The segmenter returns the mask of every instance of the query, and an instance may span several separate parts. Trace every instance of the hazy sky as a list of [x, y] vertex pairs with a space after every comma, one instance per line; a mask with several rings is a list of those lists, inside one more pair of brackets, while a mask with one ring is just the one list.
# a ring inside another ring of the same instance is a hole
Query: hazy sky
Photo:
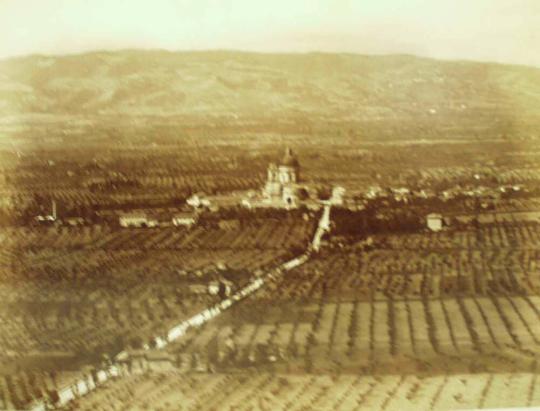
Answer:
[[296, 52], [319, 51], [353, 52], [369, 54], [404, 53], [443, 58], [485, 60], [536, 65], [540, 67], [540, 0], [149, 0], [0, 0], [0, 57], [33, 53], [53, 54], [78, 52], [99, 49], [138, 48], [163, 48], [173, 50], [208, 49], [229, 49]]

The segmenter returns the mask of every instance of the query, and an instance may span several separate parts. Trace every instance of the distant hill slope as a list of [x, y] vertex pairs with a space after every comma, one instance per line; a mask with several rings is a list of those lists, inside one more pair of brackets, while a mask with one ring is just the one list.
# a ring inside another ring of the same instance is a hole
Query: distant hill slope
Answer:
[[483, 63], [440, 61], [409, 56], [369, 56], [346, 54], [265, 54], [218, 51], [211, 52], [120, 51], [54, 57], [44, 56], [30, 56], [0, 61], [0, 116], [39, 113], [93, 115], [130, 115], [186, 116], [203, 119], [214, 116], [239, 121], [261, 118], [276, 119], [305, 118], [326, 121], [366, 121], [392, 119], [444, 118], [448, 121], [474, 120], [478, 118], [508, 120], [540, 118], [540, 68]]

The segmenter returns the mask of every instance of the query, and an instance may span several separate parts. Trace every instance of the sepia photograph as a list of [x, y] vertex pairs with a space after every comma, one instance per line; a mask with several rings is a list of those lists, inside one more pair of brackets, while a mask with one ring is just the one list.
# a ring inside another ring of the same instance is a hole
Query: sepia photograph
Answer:
[[0, 0], [0, 411], [387, 411], [540, 410], [540, 31], [540, 0]]

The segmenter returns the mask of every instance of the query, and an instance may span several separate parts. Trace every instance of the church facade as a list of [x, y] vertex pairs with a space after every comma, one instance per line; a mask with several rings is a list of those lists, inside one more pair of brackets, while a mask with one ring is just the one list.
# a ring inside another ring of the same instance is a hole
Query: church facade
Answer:
[[263, 201], [269, 205], [291, 208], [297, 207], [302, 196], [302, 192], [306, 189], [300, 184], [300, 165], [296, 157], [290, 148], [287, 148], [281, 161], [277, 164], [271, 163], [267, 170], [267, 180], [263, 190]]

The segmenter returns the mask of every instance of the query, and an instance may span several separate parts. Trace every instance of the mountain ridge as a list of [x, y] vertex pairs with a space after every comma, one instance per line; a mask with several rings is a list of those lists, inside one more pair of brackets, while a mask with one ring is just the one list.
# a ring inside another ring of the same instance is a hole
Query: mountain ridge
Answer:
[[206, 119], [218, 118], [233, 122], [258, 122], [260, 118], [278, 121], [352, 122], [381, 121], [418, 121], [454, 123], [458, 126], [493, 121], [519, 123], [523, 121], [540, 123], [540, 68], [496, 63], [438, 60], [408, 55], [364, 55], [349, 53], [261, 53], [221, 50], [178, 52], [151, 49], [145, 50], [128, 49], [120, 51], [98, 51], [72, 55], [55, 56], [29, 55], [0, 60], [0, 117], [37, 115], [98, 117], [103, 116], [141, 116], [190, 118], [203, 123]]

